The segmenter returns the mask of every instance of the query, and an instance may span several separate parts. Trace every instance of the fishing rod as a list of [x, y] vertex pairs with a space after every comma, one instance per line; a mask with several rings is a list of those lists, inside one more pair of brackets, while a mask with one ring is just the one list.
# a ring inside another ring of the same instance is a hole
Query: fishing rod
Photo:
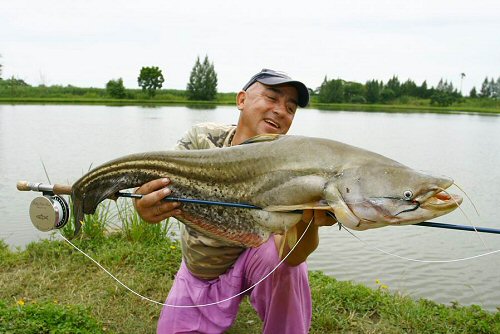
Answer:
[[[65, 226], [69, 220], [69, 206], [67, 202], [61, 195], [71, 195], [71, 186], [68, 185], [33, 183], [25, 181], [19, 181], [16, 188], [20, 191], [30, 191], [41, 192], [43, 196], [36, 197], [30, 204], [30, 218], [34, 226], [41, 231], [48, 231], [61, 228]], [[168, 196], [163, 201], [203, 205], [214, 205], [218, 206], [249, 209], [262, 210], [262, 208], [251, 204], [216, 201]], [[496, 234], [500, 234], [500, 229], [452, 224], [427, 221], [411, 225], [457, 230]], [[116, 197], [134, 198], [139, 199], [144, 195], [124, 191], [120, 191], [115, 194]], [[336, 219], [333, 213], [328, 212], [329, 217]], [[293, 212], [302, 213], [301, 209]]]

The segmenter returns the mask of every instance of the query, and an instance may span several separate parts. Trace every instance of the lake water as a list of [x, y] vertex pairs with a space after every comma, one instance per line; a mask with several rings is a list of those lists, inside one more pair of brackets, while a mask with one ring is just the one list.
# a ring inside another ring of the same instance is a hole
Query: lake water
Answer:
[[[80, 177], [88, 168], [123, 155], [137, 152], [169, 149], [192, 124], [202, 122], [237, 123], [238, 111], [232, 107], [220, 107], [208, 110], [182, 107], [125, 107], [50, 105], [0, 105], [0, 237], [13, 246], [20, 246], [49, 235], [36, 230], [30, 222], [28, 208], [36, 193], [19, 193], [15, 187], [17, 181], [47, 182], [41, 160], [45, 165], [52, 182], [70, 184]], [[290, 133], [338, 140], [375, 151], [417, 169], [429, 171], [450, 176], [463, 188], [472, 199], [480, 214], [479, 218], [468, 200], [462, 205], [464, 213], [458, 210], [435, 221], [468, 225], [464, 212], [476, 226], [500, 228], [497, 212], [500, 202], [500, 117], [462, 114], [453, 115], [326, 111], [309, 109], [299, 110]], [[399, 256], [423, 260], [449, 260], [473, 256], [500, 249], [500, 235], [484, 234], [411, 226], [383, 228], [355, 233], [362, 241], [337, 228], [322, 228], [320, 246], [308, 261], [310, 269], [320, 270], [341, 280], [351, 280], [377, 288], [376, 279], [393, 291], [417, 298], [423, 297], [447, 304], [456, 301], [464, 305], [477, 304], [492, 311], [500, 306], [500, 253], [465, 261], [446, 263], [423, 263], [400, 259], [374, 249], [376, 247]]]

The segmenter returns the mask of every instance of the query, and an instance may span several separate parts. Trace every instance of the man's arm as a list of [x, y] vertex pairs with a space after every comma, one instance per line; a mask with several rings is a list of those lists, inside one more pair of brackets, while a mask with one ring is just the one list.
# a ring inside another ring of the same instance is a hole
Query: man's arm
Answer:
[[[161, 200], [170, 195], [171, 191], [167, 186], [173, 182], [168, 178], [163, 178], [161, 179], [157, 179], [144, 184], [135, 191], [135, 193], [144, 195], [141, 199], [137, 199], [133, 201], [136, 210], [142, 219], [150, 223], [158, 223], [172, 216], [181, 214], [179, 202], [166, 202]], [[196, 128], [192, 126], [177, 143], [175, 147], [176, 150], [187, 150], [195, 148], [197, 136]]]
[[141, 199], [134, 200], [134, 206], [140, 217], [150, 223], [158, 223], [165, 219], [175, 215], [179, 215], [181, 213], [180, 208], [180, 202], [170, 202], [162, 201], [166, 196], [170, 195], [171, 191], [167, 186], [171, 181], [167, 178], [163, 178], [161, 179], [157, 179], [144, 184], [135, 191], [135, 193], [144, 195]]
[[[316, 249], [319, 243], [319, 226], [333, 226], [336, 222], [334, 219], [326, 215], [326, 210], [305, 210], [302, 217], [301, 221], [295, 225], [294, 236], [286, 235], [275, 235], [275, 242], [279, 250], [283, 249], [281, 256], [282, 258], [288, 254], [293, 245], [289, 245], [288, 239], [292, 239], [297, 240], [304, 234], [302, 239], [295, 248], [293, 252], [288, 256], [285, 262], [293, 266], [298, 265], [305, 261], [310, 254]], [[314, 219], [305, 233], [304, 232], [312, 219]]]

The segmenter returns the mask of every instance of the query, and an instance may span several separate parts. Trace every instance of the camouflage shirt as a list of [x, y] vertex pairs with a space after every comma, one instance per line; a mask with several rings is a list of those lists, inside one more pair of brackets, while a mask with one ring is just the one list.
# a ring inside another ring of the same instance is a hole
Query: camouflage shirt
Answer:
[[[181, 225], [181, 243], [183, 258], [188, 268], [192, 274], [202, 279], [214, 279], [228, 270], [235, 262], [245, 248], [230, 245], [206, 236], [182, 224]], [[229, 147], [236, 131], [236, 125], [222, 125], [211, 123], [204, 123], [192, 127], [176, 145], [176, 149], [183, 150]]]

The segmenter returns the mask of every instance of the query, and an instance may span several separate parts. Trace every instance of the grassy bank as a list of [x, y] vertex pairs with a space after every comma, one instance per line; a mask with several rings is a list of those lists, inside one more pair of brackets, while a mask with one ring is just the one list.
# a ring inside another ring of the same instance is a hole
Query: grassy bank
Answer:
[[[3, 244], [0, 255], [0, 332], [23, 333], [59, 332], [64, 333], [108, 332], [113, 333], [153, 333], [161, 307], [144, 301], [119, 286], [108, 276], [82, 255], [72, 250], [65, 242], [53, 240], [30, 244], [25, 251], [10, 252]], [[350, 332], [355, 333], [500, 333], [500, 313], [491, 314], [476, 307], [448, 307], [425, 300], [417, 301], [393, 294], [383, 288], [375, 290], [348, 282], [341, 282], [317, 272], [311, 272], [310, 277], [314, 303], [312, 333]], [[98, 240], [81, 240], [78, 245], [133, 289], [155, 300], [164, 301], [181, 258], [177, 243], [159, 242], [131, 242], [120, 233]], [[238, 318], [230, 333], [260, 333], [261, 322], [246, 300], [242, 305]]]
[[[127, 291], [89, 260], [57, 237], [52, 239], [31, 243], [23, 250], [10, 250], [5, 243], [0, 242], [0, 333], [154, 333], [161, 307], [143, 300]], [[476, 306], [468, 307], [453, 306], [449, 307], [426, 300], [416, 300], [392, 293], [382, 285], [376, 290], [348, 282], [338, 281], [319, 272], [311, 272], [310, 276], [313, 299], [313, 321], [310, 333], [500, 333], [500, 313], [489, 313]], [[104, 206], [93, 216], [88, 216], [84, 225], [85, 237], [74, 242], [81, 248], [133, 289], [154, 300], [163, 301], [167, 295], [181, 258], [178, 242], [172, 239], [173, 227], [167, 223], [159, 225], [146, 225], [130, 210], [119, 210], [119, 216], [122, 226], [109, 233], [112, 225], [108, 207]], [[261, 322], [246, 299], [240, 309], [240, 313], [230, 333], [260, 333]], [[62, 233], [71, 234], [71, 228], [67, 228]]]
[[[99, 88], [83, 88], [70, 86], [64, 87], [59, 86], [43, 87], [19, 86], [11, 88], [0, 86], [0, 104], [78, 104], [101, 105], [144, 105], [148, 106], [183, 105], [194, 108], [199, 107], [209, 108], [224, 105], [235, 106], [236, 92], [218, 93], [214, 101], [189, 101], [185, 90], [160, 89], [153, 98], [149, 98], [141, 89], [127, 89], [127, 97], [123, 99], [114, 99], [107, 94], [105, 89]], [[448, 113], [465, 112], [469, 113], [500, 114], [500, 101], [488, 98], [464, 98], [448, 107], [442, 107], [431, 105], [430, 99], [422, 99], [405, 96], [383, 104], [351, 103], [318, 103], [318, 95], [312, 95], [309, 107], [325, 110], [347, 110], [397, 112], [419, 112]]]
[[[76, 97], [60, 98], [10, 98], [0, 97], [0, 104], [60, 104], [93, 105], [127, 106], [131, 105], [146, 106], [185, 106], [193, 108], [214, 108], [218, 106], [235, 106], [235, 100], [226, 96], [214, 101], [190, 101], [186, 99], [122, 99], [100, 98], [80, 98]], [[454, 113], [471, 113], [496, 115], [500, 114], [500, 102], [498, 106], [489, 104], [473, 103], [463, 103], [448, 107], [439, 107], [428, 104], [402, 104], [397, 102], [390, 104], [364, 104], [332, 103], [330, 104], [311, 102], [308, 108], [313, 108], [328, 111], [362, 111], [410, 113], [441, 113], [445, 114]]]

